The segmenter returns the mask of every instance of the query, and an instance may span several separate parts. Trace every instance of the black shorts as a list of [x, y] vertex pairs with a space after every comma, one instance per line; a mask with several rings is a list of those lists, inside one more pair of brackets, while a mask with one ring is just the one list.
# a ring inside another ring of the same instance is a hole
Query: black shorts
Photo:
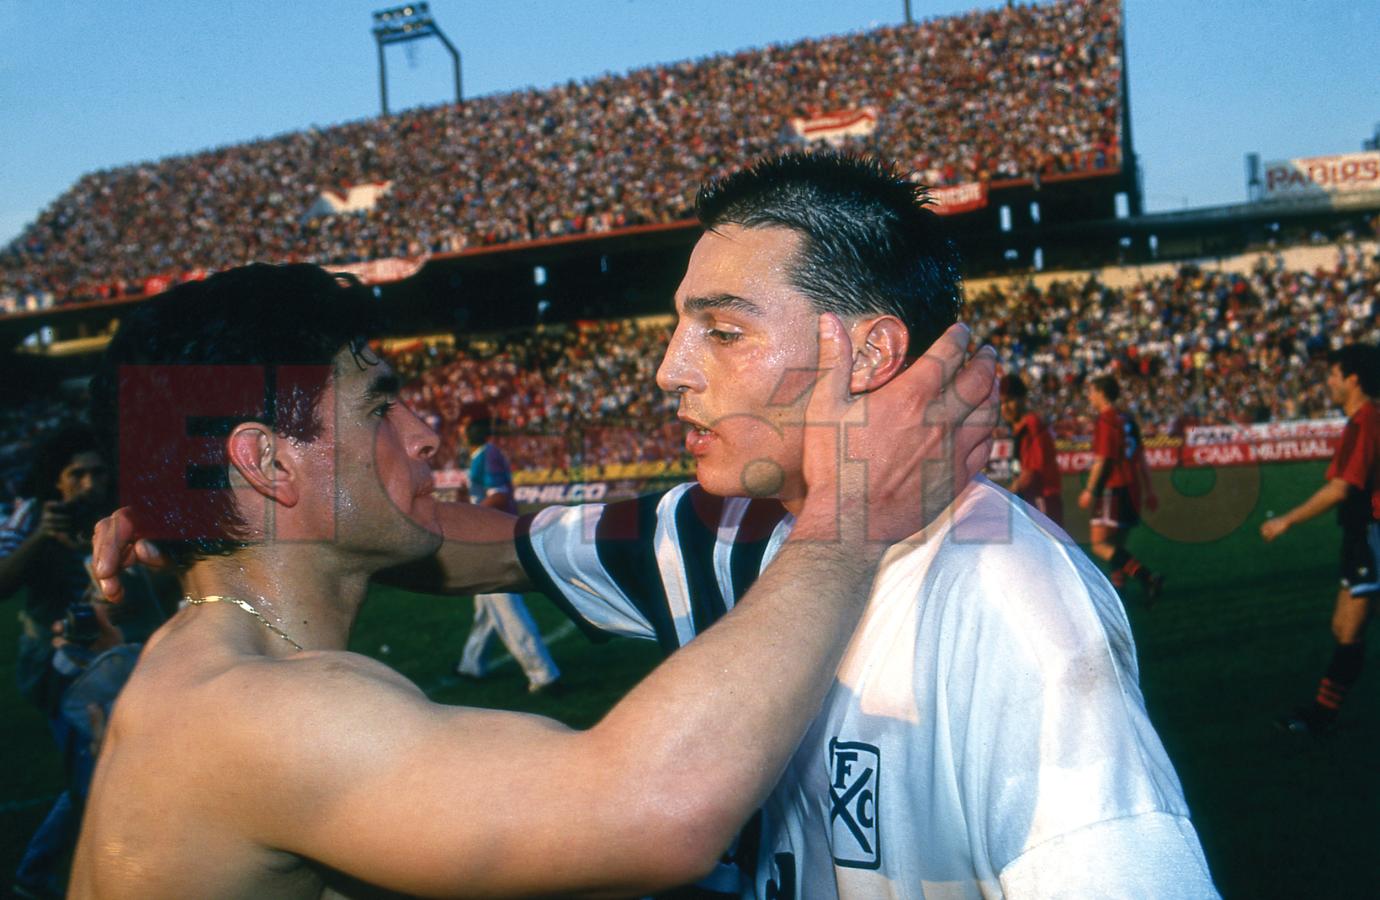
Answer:
[[1125, 487], [1114, 487], [1106, 490], [1100, 499], [1095, 499], [1092, 507], [1090, 525], [1124, 529], [1128, 529], [1138, 524], [1140, 520], [1129, 489]]
[[1342, 586], [1348, 589], [1353, 596], [1372, 596], [1380, 594], [1380, 523], [1372, 522], [1363, 527], [1343, 527], [1340, 574]]

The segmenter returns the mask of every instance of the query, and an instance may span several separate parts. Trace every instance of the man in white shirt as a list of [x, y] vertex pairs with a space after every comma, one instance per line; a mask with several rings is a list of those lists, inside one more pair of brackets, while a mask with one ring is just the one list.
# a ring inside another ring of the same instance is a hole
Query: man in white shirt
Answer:
[[[736, 854], [746, 897], [1199, 897], [1216, 896], [1177, 777], [1145, 713], [1129, 626], [1113, 588], [1051, 521], [980, 477], [928, 528], [892, 546], [873, 585], [871, 599], [826, 701], [755, 824], [741, 837]], [[677, 325], [657, 380], [679, 396], [699, 483], [627, 503], [548, 509], [521, 525], [517, 549], [530, 577], [588, 630], [657, 639], [667, 651], [686, 643], [724, 613], [789, 535], [802, 498], [801, 401], [795, 376], [811, 365], [811, 318], [823, 309], [840, 315], [855, 352], [850, 390], [862, 396], [887, 384], [955, 318], [961, 305], [956, 256], [912, 184], [880, 164], [824, 154], [772, 159], [703, 188], [696, 205], [705, 230], [676, 296]], [[727, 864], [708, 885], [727, 892], [733, 877]]]

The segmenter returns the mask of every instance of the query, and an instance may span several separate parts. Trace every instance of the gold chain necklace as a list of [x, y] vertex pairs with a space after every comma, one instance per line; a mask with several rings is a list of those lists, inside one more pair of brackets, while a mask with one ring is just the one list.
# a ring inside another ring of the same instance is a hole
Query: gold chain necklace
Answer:
[[249, 613], [257, 619], [272, 632], [282, 638], [299, 651], [303, 651], [304, 647], [271, 622], [249, 603], [239, 597], [216, 595], [209, 595], [201, 597], [184, 596], [184, 600], [187, 604], [195, 606], [209, 603], [224, 602], [229, 602]]

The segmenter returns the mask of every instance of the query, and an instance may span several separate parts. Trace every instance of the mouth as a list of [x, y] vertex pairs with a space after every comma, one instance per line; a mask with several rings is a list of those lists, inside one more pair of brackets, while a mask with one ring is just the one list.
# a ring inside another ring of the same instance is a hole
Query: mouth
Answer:
[[707, 425], [700, 419], [682, 412], [677, 415], [682, 424], [692, 431], [704, 434], [714, 434], [714, 429]]
[[420, 498], [429, 497], [433, 495], [436, 487], [433, 477], [415, 491], [415, 497]]
[[687, 432], [685, 442], [687, 451], [698, 458], [708, 452], [718, 438], [717, 434], [714, 430], [685, 414], [680, 414], [678, 417], [687, 428]]

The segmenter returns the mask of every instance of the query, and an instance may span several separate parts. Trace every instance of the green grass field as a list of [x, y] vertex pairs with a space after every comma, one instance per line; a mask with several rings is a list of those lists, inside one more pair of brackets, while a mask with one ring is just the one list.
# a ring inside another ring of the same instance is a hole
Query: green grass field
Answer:
[[[1335, 592], [1337, 531], [1330, 518], [1311, 521], [1268, 547], [1259, 540], [1256, 528], [1268, 509], [1279, 513], [1306, 497], [1322, 481], [1321, 463], [1219, 471], [1182, 471], [1158, 479], [1163, 507], [1132, 539], [1132, 550], [1169, 578], [1165, 596], [1151, 612], [1142, 609], [1135, 586], [1125, 593], [1139, 652], [1142, 683], [1150, 713], [1176, 765], [1218, 886], [1226, 898], [1380, 897], [1380, 873], [1374, 863], [1380, 790], [1380, 660], [1371, 652], [1370, 674], [1354, 692], [1336, 734], [1324, 741], [1292, 738], [1271, 728], [1271, 718], [1310, 696], [1330, 651], [1329, 617]], [[551, 650], [565, 673], [565, 692], [557, 698], [529, 697], [521, 672], [509, 661], [482, 684], [461, 683], [450, 672], [469, 625], [469, 600], [437, 599], [381, 589], [374, 591], [360, 616], [352, 649], [385, 660], [422, 686], [436, 701], [540, 712], [576, 726], [590, 725], [659, 659], [653, 644], [627, 641], [591, 645], [542, 597], [529, 598], [543, 631], [555, 635]], [[6, 883], [28, 836], [61, 786], [60, 770], [43, 722], [13, 691], [15, 623], [8, 613], [0, 623], [0, 707], [6, 720], [6, 765], [0, 768], [0, 868]], [[1086, 539], [1086, 521], [1075, 515], [1070, 529], [1079, 540]]]

